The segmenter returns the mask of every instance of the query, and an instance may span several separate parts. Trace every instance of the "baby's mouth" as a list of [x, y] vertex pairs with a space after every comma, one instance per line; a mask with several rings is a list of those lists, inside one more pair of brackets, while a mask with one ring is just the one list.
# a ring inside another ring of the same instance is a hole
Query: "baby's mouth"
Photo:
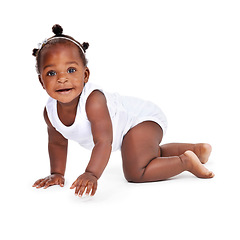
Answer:
[[56, 90], [56, 92], [64, 94], [68, 93], [73, 89], [71, 88], [63, 88], [65, 89], [60, 89]]

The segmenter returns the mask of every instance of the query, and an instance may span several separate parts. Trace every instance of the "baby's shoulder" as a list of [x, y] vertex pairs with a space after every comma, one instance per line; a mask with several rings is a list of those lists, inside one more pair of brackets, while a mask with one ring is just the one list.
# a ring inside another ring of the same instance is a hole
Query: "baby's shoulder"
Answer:
[[45, 107], [43, 111], [43, 116], [46, 123], [48, 127], [52, 127], [52, 125], [49, 119], [46, 107]]
[[104, 94], [100, 91], [98, 90], [94, 90], [88, 97], [86, 103], [86, 110], [89, 109], [94, 109], [92, 110], [96, 109], [95, 110], [102, 105], [106, 105], [106, 98]]

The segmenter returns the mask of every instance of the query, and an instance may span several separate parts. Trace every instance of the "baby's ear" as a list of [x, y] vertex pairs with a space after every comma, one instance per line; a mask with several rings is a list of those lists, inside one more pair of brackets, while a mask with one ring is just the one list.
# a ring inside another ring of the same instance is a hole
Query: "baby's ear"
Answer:
[[45, 88], [43, 82], [40, 75], [38, 75], [39, 82], [40, 82], [43, 88], [44, 90]]
[[87, 83], [90, 75], [90, 71], [88, 67], [87, 66], [85, 70], [84, 83]]

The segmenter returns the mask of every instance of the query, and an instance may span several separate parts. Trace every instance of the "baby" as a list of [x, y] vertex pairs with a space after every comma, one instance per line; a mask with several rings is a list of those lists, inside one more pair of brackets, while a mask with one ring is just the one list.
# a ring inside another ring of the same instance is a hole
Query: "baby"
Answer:
[[61, 25], [53, 25], [54, 36], [44, 41], [37, 49], [32, 50], [37, 62], [36, 66], [40, 83], [50, 97], [44, 110], [44, 118], [48, 127], [48, 146], [51, 170], [51, 175], [36, 181], [33, 186], [37, 188], [47, 188], [53, 185], [64, 186], [64, 178], [67, 156], [68, 140], [74, 140], [84, 147], [92, 151], [91, 157], [84, 173], [78, 177], [71, 187], [79, 197], [85, 193], [94, 195], [97, 189], [97, 182], [107, 165], [112, 151], [121, 150], [124, 174], [127, 181], [132, 182], [146, 182], [164, 180], [179, 174], [184, 171], [188, 171], [200, 178], [211, 178], [215, 175], [202, 165], [207, 162], [211, 151], [211, 145], [204, 143], [194, 144], [180, 143], [160, 144], [167, 127], [166, 117], [159, 107], [150, 102], [131, 97], [124, 97], [117, 94], [110, 94], [94, 84], [88, 82], [90, 73], [85, 55], [89, 44], [85, 42], [81, 44], [73, 38], [64, 34]]

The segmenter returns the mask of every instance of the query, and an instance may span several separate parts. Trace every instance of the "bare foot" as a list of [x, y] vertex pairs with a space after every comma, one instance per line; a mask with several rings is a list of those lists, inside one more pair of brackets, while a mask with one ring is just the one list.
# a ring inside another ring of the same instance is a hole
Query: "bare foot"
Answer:
[[206, 143], [198, 143], [200, 144], [195, 144], [194, 148], [194, 152], [197, 156], [201, 162], [201, 163], [205, 164], [208, 160], [211, 153], [212, 149], [211, 145]]
[[190, 172], [196, 176], [200, 178], [210, 178], [214, 177], [214, 173], [210, 171], [206, 168], [204, 166], [200, 161], [196, 154], [193, 152], [188, 150], [183, 154], [180, 157], [183, 162], [186, 166], [186, 170]]

